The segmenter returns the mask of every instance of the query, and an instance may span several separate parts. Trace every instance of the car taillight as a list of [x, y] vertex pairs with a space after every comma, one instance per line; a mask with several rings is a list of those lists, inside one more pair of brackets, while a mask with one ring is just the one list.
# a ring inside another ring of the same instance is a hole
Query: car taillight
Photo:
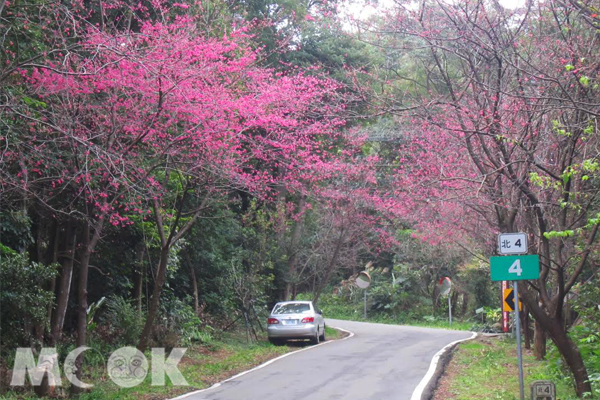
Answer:
[[304, 318], [303, 318], [301, 322], [304, 323], [310, 323], [314, 322], [314, 317], [306, 317]]
[[274, 324], [279, 324], [279, 321], [275, 318], [268, 318], [268, 323], [269, 325]]

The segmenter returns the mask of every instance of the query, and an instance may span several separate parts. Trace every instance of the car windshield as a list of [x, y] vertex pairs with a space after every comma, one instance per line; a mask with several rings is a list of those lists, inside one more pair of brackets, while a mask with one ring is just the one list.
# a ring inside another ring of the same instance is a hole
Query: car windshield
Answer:
[[273, 314], [301, 314], [310, 312], [310, 305], [305, 303], [288, 303], [286, 304], [280, 304], [276, 305], [273, 311]]

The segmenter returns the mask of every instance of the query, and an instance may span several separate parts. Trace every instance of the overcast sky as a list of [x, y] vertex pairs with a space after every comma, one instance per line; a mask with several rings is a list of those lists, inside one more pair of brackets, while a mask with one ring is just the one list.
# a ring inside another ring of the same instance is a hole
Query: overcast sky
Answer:
[[[365, 5], [365, 4], [370, 2], [367, 0], [347, 0], [343, 2], [342, 9], [347, 11], [347, 13], [355, 18], [367, 18], [375, 12], [375, 8], [371, 6]], [[525, 4], [525, 0], [498, 0], [503, 7], [511, 9], [521, 6]], [[384, 7], [389, 7], [393, 4], [393, 0], [378, 0], [379, 4]]]

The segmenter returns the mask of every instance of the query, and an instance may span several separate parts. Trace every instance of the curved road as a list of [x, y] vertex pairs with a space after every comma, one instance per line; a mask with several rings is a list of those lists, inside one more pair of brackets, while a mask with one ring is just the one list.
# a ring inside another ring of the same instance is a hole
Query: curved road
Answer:
[[354, 336], [345, 340], [340, 340], [293, 354], [264, 367], [226, 382], [217, 387], [179, 397], [188, 400], [319, 400], [410, 400], [413, 392], [429, 368], [433, 356], [446, 345], [454, 341], [472, 337], [469, 332], [334, 320], [326, 319], [327, 326], [338, 327], [353, 332]]

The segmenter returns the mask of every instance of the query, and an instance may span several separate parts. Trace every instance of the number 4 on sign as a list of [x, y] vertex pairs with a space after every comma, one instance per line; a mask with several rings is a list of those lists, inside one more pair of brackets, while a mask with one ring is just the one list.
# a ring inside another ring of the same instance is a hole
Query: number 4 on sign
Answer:
[[510, 267], [509, 266], [508, 272], [512, 274], [517, 274], [517, 276], [521, 276], [522, 272], [521, 263], [520, 259], [516, 259]]
[[504, 280], [508, 281], [523, 280], [533, 280], [539, 278], [539, 255], [522, 255], [516, 256], [508, 255], [506, 256], [496, 256], [490, 258], [491, 280], [494, 281], [500, 281]]

